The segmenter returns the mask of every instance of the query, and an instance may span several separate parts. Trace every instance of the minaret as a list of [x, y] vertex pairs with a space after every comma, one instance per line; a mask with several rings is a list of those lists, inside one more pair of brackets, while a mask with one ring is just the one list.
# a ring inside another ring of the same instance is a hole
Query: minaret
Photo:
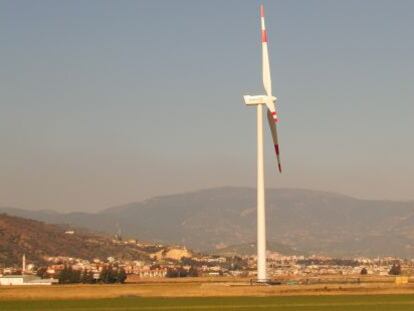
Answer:
[[25, 254], [23, 254], [22, 259], [22, 276], [25, 272], [26, 268], [26, 259]]

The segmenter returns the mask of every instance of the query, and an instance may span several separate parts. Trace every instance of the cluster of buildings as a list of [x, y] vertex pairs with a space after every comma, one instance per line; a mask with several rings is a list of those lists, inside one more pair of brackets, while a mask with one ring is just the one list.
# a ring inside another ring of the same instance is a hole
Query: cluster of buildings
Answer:
[[[229, 276], [244, 277], [254, 279], [257, 271], [256, 256], [233, 256], [227, 257], [223, 256], [194, 254], [184, 247], [162, 247], [158, 245], [146, 245], [146, 247], [153, 247], [153, 251], [146, 260], [125, 260], [109, 257], [104, 260], [96, 258], [92, 260], [59, 256], [46, 258], [47, 265], [40, 267], [27, 263], [24, 254], [21, 268], [6, 267], [0, 268], [0, 285], [50, 285], [58, 282], [59, 273], [66, 267], [71, 267], [71, 270], [91, 273], [94, 279], [98, 280], [101, 273], [106, 267], [111, 266], [123, 269], [128, 276], [127, 281], [133, 282], [142, 279], [192, 276]], [[366, 258], [338, 259], [320, 256], [285, 256], [278, 253], [269, 252], [267, 258], [267, 268], [269, 276], [274, 279], [283, 278], [304, 278], [316, 276], [356, 276], [361, 274], [382, 276], [389, 275], [391, 267], [397, 263], [399, 268], [407, 275], [414, 274], [414, 260], [405, 260], [397, 258]], [[126, 243], [117, 240], [113, 243]], [[127, 241], [127, 243], [138, 243], [135, 241]]]
[[[368, 275], [385, 276], [389, 275], [392, 266], [398, 264], [405, 275], [414, 273], [414, 260], [407, 260], [393, 257], [377, 258], [370, 258], [360, 257], [349, 259], [338, 259], [322, 256], [312, 256], [308, 257], [300, 256], [285, 256], [277, 254], [272, 254], [268, 260], [268, 268], [269, 274], [276, 278], [280, 276], [293, 276], [304, 277], [337, 275], [340, 276], [349, 276]], [[252, 265], [255, 264], [253, 259]]]
[[21, 285], [19, 286], [28, 285], [50, 285], [58, 283], [58, 280], [51, 277], [49, 278], [44, 278], [40, 277], [33, 273], [32, 273], [35, 267], [33, 264], [26, 265], [26, 258], [23, 253], [22, 260], [22, 268], [8, 267], [0, 269], [0, 286], [9, 285], [7, 286], [14, 285]]

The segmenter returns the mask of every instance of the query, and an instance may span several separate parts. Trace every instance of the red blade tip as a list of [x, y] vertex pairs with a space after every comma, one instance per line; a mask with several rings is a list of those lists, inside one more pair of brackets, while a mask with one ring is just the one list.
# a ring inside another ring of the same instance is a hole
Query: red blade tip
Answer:
[[264, 17], [264, 8], [263, 4], [261, 5], [260, 6], [260, 16], [263, 17]]

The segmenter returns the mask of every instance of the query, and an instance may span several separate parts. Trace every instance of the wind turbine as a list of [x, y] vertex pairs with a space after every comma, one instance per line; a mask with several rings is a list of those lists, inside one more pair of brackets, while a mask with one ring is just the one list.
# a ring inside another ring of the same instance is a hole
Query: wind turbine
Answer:
[[255, 96], [245, 95], [244, 98], [246, 105], [257, 107], [257, 282], [268, 282], [266, 267], [266, 238], [265, 215], [265, 198], [264, 175], [263, 135], [263, 106], [267, 106], [267, 117], [273, 141], [278, 165], [278, 169], [280, 173], [282, 172], [276, 124], [278, 120], [275, 104], [277, 98], [272, 95], [272, 90], [268, 49], [268, 38], [265, 26], [264, 9], [263, 5], [260, 6], [261, 31], [262, 53], [262, 64], [263, 84], [266, 95], [257, 95]]

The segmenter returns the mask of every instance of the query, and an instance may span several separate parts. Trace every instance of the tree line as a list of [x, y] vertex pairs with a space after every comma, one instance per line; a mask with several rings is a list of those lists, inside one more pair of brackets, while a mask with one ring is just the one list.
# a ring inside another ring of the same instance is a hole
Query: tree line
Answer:
[[66, 284], [81, 283], [86, 284], [103, 283], [107, 284], [118, 283], [124, 283], [127, 277], [125, 270], [122, 268], [115, 268], [111, 266], [105, 267], [102, 270], [99, 274], [99, 278], [96, 279], [93, 271], [83, 270], [75, 270], [70, 266], [65, 265], [63, 269], [59, 272], [58, 279], [60, 284]]

